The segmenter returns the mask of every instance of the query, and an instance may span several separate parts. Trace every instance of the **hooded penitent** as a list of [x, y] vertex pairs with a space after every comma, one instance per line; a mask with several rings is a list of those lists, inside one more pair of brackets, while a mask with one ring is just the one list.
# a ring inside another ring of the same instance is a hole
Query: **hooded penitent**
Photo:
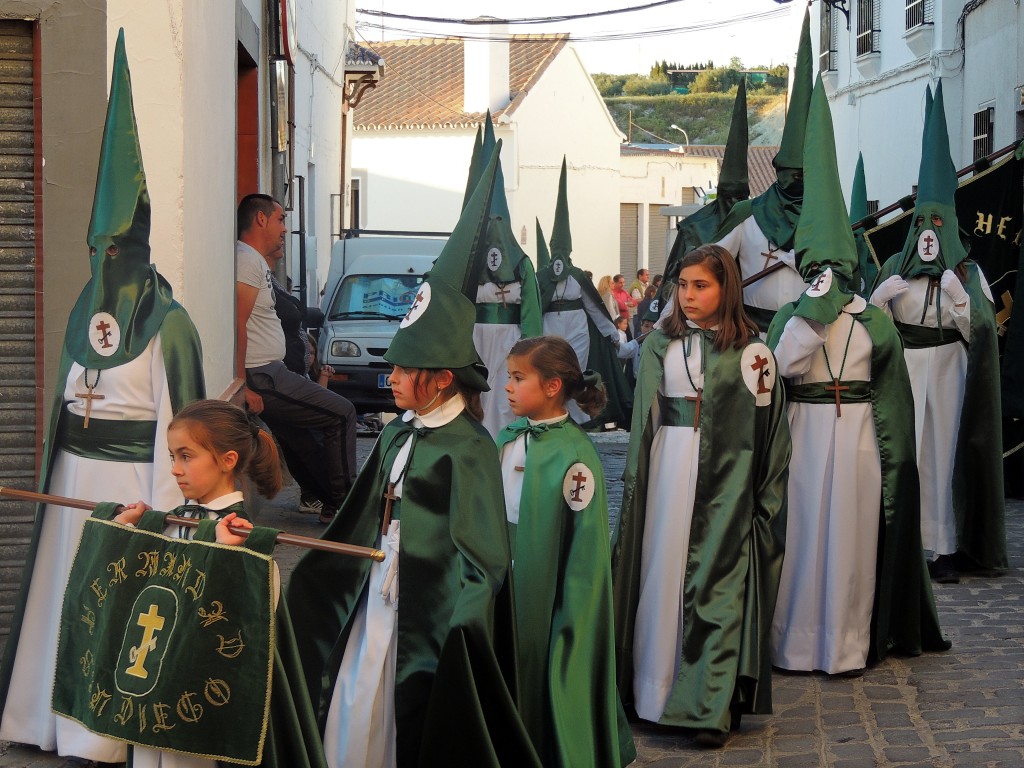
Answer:
[[823, 83], [819, 74], [816, 80], [809, 107], [805, 139], [805, 157], [813, 161], [806, 164], [804, 179], [806, 198], [796, 231], [794, 243], [800, 274], [810, 285], [798, 302], [795, 314], [826, 324], [833, 322], [842, 308], [854, 295], [848, 288], [858, 265], [857, 251], [839, 181], [832, 121]]
[[118, 36], [114, 56], [110, 91], [88, 238], [91, 277], [71, 313], [65, 339], [66, 350], [73, 360], [86, 368], [103, 370], [125, 364], [141, 354], [158, 331], [173, 301], [171, 289], [150, 263], [150, 203], [134, 112], [130, 77], [122, 29]]
[[940, 276], [946, 269], [953, 269], [968, 256], [960, 237], [954, 199], [958, 183], [949, 152], [949, 143], [941, 81], [940, 80], [925, 123], [922, 144], [922, 154], [918, 180], [918, 189], [912, 224], [896, 272], [907, 279], [919, 275]]
[[472, 275], [474, 263], [473, 257], [484, 240], [489, 220], [490, 200], [494, 185], [498, 154], [496, 150], [482, 169], [476, 188], [464, 209], [459, 221], [427, 276], [384, 356], [389, 363], [409, 368], [449, 369], [466, 385], [479, 391], [488, 391], [487, 374], [473, 343], [474, 305], [463, 292]]
[[733, 109], [728, 138], [725, 148], [718, 182], [716, 199], [707, 204], [680, 222], [677, 234], [665, 268], [665, 293], [669, 294], [678, 276], [681, 259], [690, 251], [703, 244], [711, 242], [721, 223], [738, 201], [747, 200], [749, 196], [748, 161], [747, 157], [748, 125], [745, 78], [739, 83]]
[[850, 204], [850, 223], [856, 224], [867, 219], [869, 223], [853, 229], [858, 256], [858, 271], [854, 274], [853, 288], [865, 298], [869, 295], [879, 268], [864, 238], [864, 231], [874, 226], [874, 222], [868, 218], [869, 216], [863, 155], [859, 153], [852, 186]]
[[752, 202], [752, 214], [764, 235], [783, 250], [792, 249], [796, 227], [800, 216], [802, 203], [805, 198], [802, 178], [804, 151], [804, 138], [807, 115], [813, 83], [813, 56], [810, 39], [809, 11], [804, 17], [794, 75], [794, 81], [780, 148], [773, 161], [778, 180]]

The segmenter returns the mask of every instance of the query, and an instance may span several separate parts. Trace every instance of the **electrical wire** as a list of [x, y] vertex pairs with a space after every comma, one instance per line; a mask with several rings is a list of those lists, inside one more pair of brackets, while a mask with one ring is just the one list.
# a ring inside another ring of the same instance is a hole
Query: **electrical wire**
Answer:
[[[501, 23], [514, 24], [536, 24], [557, 23], [567, 21], [642, 11], [657, 7], [683, 2], [683, 0], [660, 0], [643, 5], [577, 14], [567, 14], [543, 17], [527, 17], [508, 19], [501, 19]], [[484, 25], [492, 23], [493, 19], [482, 18], [462, 19], [420, 16], [357, 8], [356, 13], [379, 17], [431, 23], [458, 24], [467, 25]]]

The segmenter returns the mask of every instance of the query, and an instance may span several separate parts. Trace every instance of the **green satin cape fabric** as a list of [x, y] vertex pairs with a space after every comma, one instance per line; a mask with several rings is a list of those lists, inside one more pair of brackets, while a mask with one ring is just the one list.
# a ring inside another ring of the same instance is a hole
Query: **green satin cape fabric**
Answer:
[[[953, 507], [956, 523], [958, 548], [986, 569], [1005, 571], [1008, 567], [1006, 543], [1002, 447], [1002, 431], [999, 366], [994, 309], [981, 287], [980, 269], [974, 261], [962, 262], [967, 271], [967, 280], [964, 286], [970, 300], [970, 338], [967, 349], [968, 360], [963, 403], [956, 444], [953, 483]], [[876, 280], [876, 286], [896, 272], [902, 255], [896, 254], [886, 261]]]
[[[159, 330], [163, 358], [172, 409], [175, 413], [185, 404], [205, 397], [205, 384], [203, 372], [201, 344], [198, 334], [186, 311], [174, 301]], [[44, 505], [37, 505], [32, 535], [23, 570], [23, 580], [13, 614], [0, 672], [0, 709], [6, 702], [26, 603], [42, 528]], [[56, 440], [61, 421], [66, 413], [66, 403], [63, 398], [66, 381], [74, 361], [64, 348], [61, 356], [50, 413], [47, 436], [44, 442], [38, 491], [46, 493], [58, 446]], [[166, 436], [156, 435], [157, 440], [164, 440]]]
[[[869, 388], [873, 422], [881, 469], [880, 525], [869, 658], [880, 662], [891, 650], [910, 655], [949, 649], [950, 644], [942, 638], [933, 594], [921, 543], [919, 482], [916, 460], [913, 396], [898, 332], [890, 319], [876, 306], [868, 304], [864, 311], [853, 316], [870, 335], [872, 346]], [[767, 342], [772, 349], [776, 347], [787, 322], [794, 314], [795, 302], [780, 309], [769, 330]]]
[[[518, 636], [521, 715], [545, 766], [588, 766], [608, 768], [628, 765], [636, 758], [635, 746], [616, 691], [607, 498], [602, 465], [592, 442], [577, 425], [567, 420], [530, 437], [523, 481], [513, 576]], [[594, 494], [588, 506], [574, 512], [563, 499], [563, 479], [576, 462], [587, 466], [595, 479]], [[517, 438], [514, 427], [527, 424], [522, 418], [497, 435], [498, 449]]]
[[680, 263], [683, 257], [692, 250], [701, 245], [715, 242], [715, 235], [728, 212], [722, 210], [725, 201], [724, 198], [718, 198], [705, 205], [700, 209], [683, 220], [680, 224], [665, 267], [663, 287], [663, 297], [667, 300], [672, 292], [680, 272]]
[[[484, 429], [463, 413], [445, 426], [417, 433], [404, 481], [401, 505], [400, 593], [395, 690], [398, 764], [539, 765], [515, 708], [513, 607], [506, 583], [509, 555], [499, 464], [494, 443]], [[297, 630], [298, 648], [313, 706], [323, 727], [355, 612], [367, 589], [370, 561], [311, 550], [297, 565], [288, 586], [288, 602]], [[322, 538], [376, 548], [380, 537], [384, 488], [397, 451], [414, 433], [410, 424], [397, 418], [384, 429], [346, 500]]]
[[[683, 589], [683, 617], [682, 658], [660, 723], [728, 732], [731, 707], [742, 713], [771, 713], [771, 670], [769, 634], [782, 566], [790, 441], [781, 380], [776, 379], [770, 404], [759, 408], [740, 375], [741, 350], [714, 351], [708, 343], [701, 415], [700, 457]], [[628, 704], [633, 699], [633, 641], [646, 510], [650, 447], [656, 430], [651, 413], [663, 375], [668, 338], [659, 329], [646, 338], [642, 355], [626, 470], [622, 510], [613, 541], [613, 584], [619, 693]]]
[[[752, 215], [765, 236], [771, 243], [784, 250], [793, 250], [797, 224], [799, 219], [803, 198], [787, 194], [776, 182], [757, 198], [737, 202], [721, 222], [709, 242], [717, 242]], [[796, 264], [799, 268], [799, 257]]]

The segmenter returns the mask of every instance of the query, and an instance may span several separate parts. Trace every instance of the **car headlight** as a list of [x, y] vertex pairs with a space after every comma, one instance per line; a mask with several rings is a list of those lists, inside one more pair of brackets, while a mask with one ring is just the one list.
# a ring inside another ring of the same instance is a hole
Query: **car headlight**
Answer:
[[331, 357], [359, 357], [361, 353], [360, 347], [353, 342], [345, 340], [334, 340], [331, 344]]

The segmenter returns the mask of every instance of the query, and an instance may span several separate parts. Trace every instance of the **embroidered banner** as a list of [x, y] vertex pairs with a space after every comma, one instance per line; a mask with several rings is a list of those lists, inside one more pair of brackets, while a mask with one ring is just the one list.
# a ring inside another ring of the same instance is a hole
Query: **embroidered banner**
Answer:
[[268, 719], [274, 644], [272, 558], [245, 548], [176, 539], [91, 517], [86, 523], [64, 598], [53, 700], [53, 711], [77, 721], [96, 733], [143, 746], [247, 765], [260, 764]]

